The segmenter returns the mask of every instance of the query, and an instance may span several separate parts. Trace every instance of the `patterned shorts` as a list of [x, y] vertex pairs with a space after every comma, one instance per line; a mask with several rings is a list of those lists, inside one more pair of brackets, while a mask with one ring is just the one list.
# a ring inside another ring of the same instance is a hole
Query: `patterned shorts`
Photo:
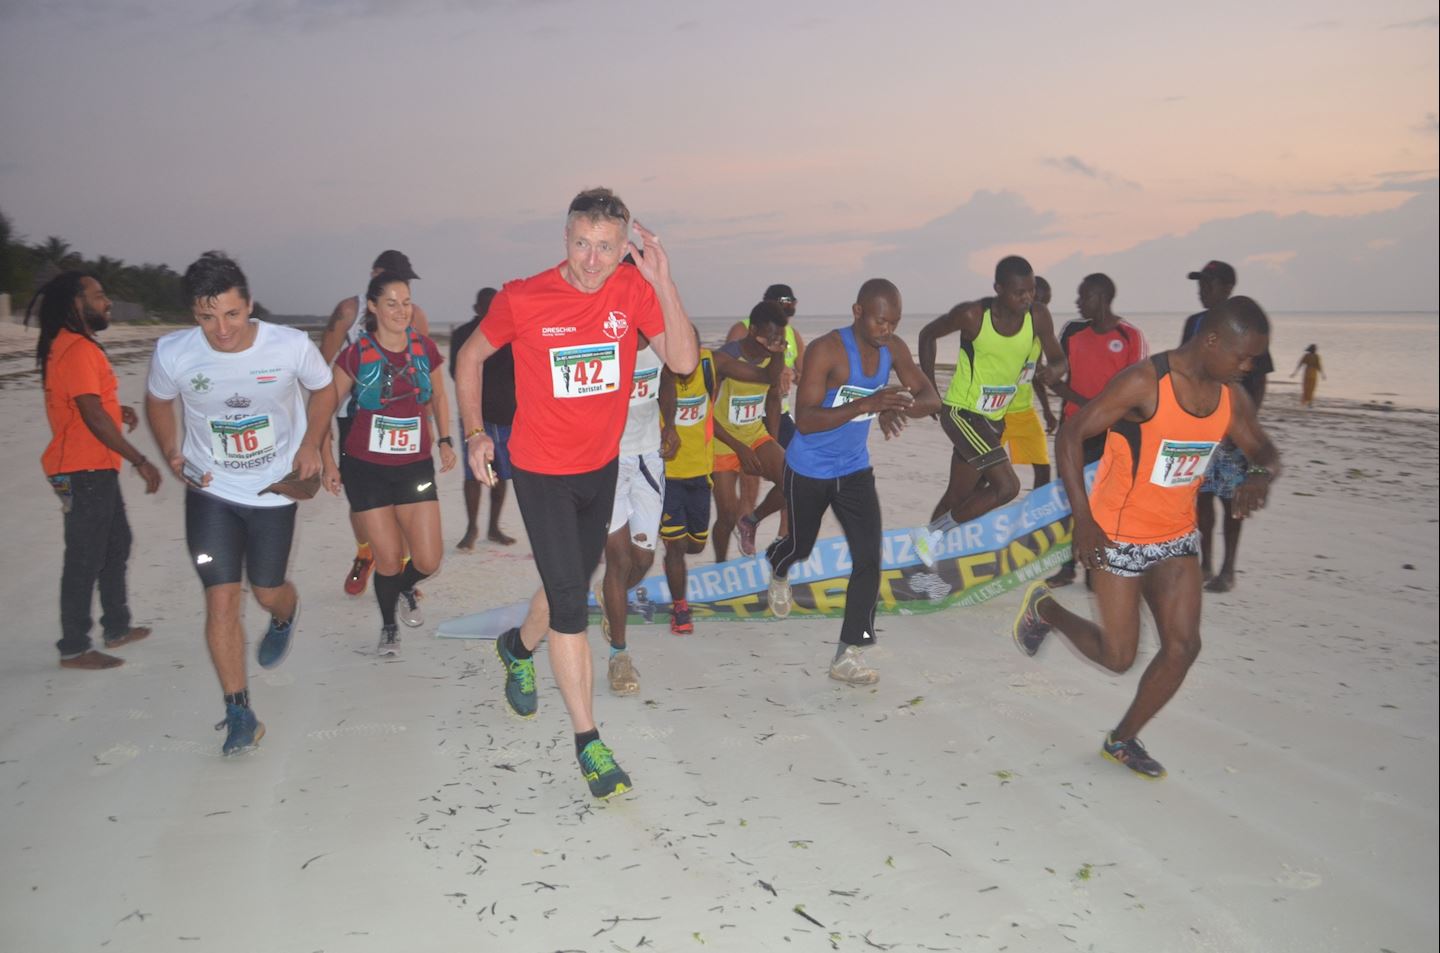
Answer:
[[1236, 491], [1246, 478], [1249, 464], [1244, 454], [1232, 443], [1227, 440], [1217, 447], [1199, 492], [1214, 494], [1225, 500], [1232, 499]]
[[1177, 557], [1199, 556], [1201, 536], [1198, 529], [1176, 539], [1155, 543], [1117, 543], [1115, 547], [1105, 549], [1106, 564], [1103, 568], [1115, 575], [1126, 577], [1137, 577], [1164, 560]]

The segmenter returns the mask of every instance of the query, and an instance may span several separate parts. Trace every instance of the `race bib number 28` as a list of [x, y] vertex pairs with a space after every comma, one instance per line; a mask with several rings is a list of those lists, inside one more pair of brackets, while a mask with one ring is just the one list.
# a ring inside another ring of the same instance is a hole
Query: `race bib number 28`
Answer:
[[697, 426], [704, 423], [706, 416], [708, 397], [703, 394], [698, 396], [677, 398], [675, 420], [676, 426]]
[[611, 342], [606, 344], [582, 345], [554, 348], [550, 350], [553, 395], [557, 398], [576, 398], [619, 391], [620, 379], [619, 343]]
[[1153, 484], [1168, 488], [1188, 486], [1203, 479], [1216, 446], [1216, 442], [1162, 440], [1156, 456], [1151, 478]]

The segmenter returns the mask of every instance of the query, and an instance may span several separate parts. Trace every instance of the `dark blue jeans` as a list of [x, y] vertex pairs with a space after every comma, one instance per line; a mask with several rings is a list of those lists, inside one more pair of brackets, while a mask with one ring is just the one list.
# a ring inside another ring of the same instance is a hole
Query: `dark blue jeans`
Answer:
[[101, 627], [107, 638], [126, 633], [132, 623], [127, 601], [126, 570], [132, 542], [132, 536], [120, 490], [118, 470], [100, 470], [69, 473], [71, 505], [64, 517], [65, 552], [60, 591], [61, 640], [56, 644], [62, 658], [80, 654], [93, 647], [89, 633], [93, 623], [91, 614], [94, 592], [98, 584], [102, 612]]

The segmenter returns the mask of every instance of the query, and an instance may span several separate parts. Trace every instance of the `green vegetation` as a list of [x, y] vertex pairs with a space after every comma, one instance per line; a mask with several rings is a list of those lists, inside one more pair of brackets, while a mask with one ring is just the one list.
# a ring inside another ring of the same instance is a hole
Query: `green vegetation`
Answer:
[[[179, 274], [166, 264], [129, 265], [120, 259], [103, 255], [88, 259], [61, 237], [51, 236], [39, 243], [29, 244], [15, 232], [11, 221], [0, 209], [0, 293], [10, 293], [13, 311], [22, 313], [37, 288], [62, 270], [78, 269], [94, 273], [111, 299], [139, 304], [150, 320], [188, 320], [190, 315], [187, 303], [183, 302]], [[270, 313], [257, 300], [254, 315], [262, 318]]]

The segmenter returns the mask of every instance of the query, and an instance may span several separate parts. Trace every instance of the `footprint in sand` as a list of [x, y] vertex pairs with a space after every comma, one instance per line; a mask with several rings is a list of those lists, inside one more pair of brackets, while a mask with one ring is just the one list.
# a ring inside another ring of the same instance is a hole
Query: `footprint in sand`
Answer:
[[127, 744], [118, 744], [95, 756], [96, 764], [91, 768], [90, 775], [96, 777], [108, 774], [137, 757], [141, 752], [138, 747]]
[[380, 723], [382, 724], [365, 724], [349, 725], [309, 732], [306, 737], [313, 740], [331, 740], [343, 736], [352, 736], [371, 737], [379, 735], [395, 734], [404, 733], [407, 729], [405, 725]]
[[1321, 875], [1311, 872], [1301, 870], [1282, 864], [1283, 872], [1275, 878], [1275, 882], [1281, 886], [1296, 890], [1311, 890], [1322, 885], [1324, 881]]

